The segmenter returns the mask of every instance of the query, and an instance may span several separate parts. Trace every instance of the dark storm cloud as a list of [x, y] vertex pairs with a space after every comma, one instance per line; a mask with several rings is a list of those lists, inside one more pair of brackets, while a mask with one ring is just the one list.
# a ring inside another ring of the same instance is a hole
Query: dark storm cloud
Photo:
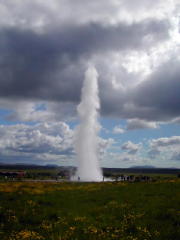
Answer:
[[[47, 28], [45, 32], [38, 33], [32, 30], [13, 28], [2, 28], [0, 31], [0, 97], [5, 99], [8, 98], [24, 99], [51, 100], [59, 102], [68, 102], [75, 103], [79, 101], [81, 88], [87, 63], [94, 56], [99, 56], [103, 59], [107, 58], [110, 52], [127, 52], [133, 50], [145, 50], [169, 38], [168, 32], [170, 26], [167, 20], [156, 21], [151, 19], [137, 23], [129, 24], [123, 23], [113, 26], [107, 26], [96, 23], [92, 23], [81, 25], [69, 25], [59, 27], [55, 24], [53, 27]], [[164, 64], [145, 81], [140, 84], [136, 87], [125, 89], [115, 89], [110, 78], [108, 66], [103, 66], [103, 63], [96, 66], [99, 73], [99, 78], [101, 105], [102, 114], [106, 115], [117, 116], [123, 118], [133, 118], [149, 120], [166, 120], [180, 116], [180, 98], [179, 63], [177, 59], [171, 60]], [[136, 79], [138, 77], [124, 70], [121, 77], [124, 81], [128, 78]]]
[[168, 118], [169, 116], [174, 117], [180, 115], [180, 77], [180, 63], [177, 58], [173, 58], [161, 66], [149, 79], [138, 86], [134, 93], [133, 99], [136, 104], [139, 108], [143, 107], [149, 109], [149, 113], [146, 117], [149, 119], [151, 114], [152, 119], [164, 118]]
[[99, 24], [91, 24], [75, 26], [70, 25], [62, 27], [59, 29], [55, 27], [44, 33], [38, 33], [31, 30], [22, 30], [15, 28], [1, 29], [0, 34], [0, 49], [1, 53], [0, 64], [0, 96], [5, 97], [49, 99], [72, 102], [79, 100], [81, 84], [83, 77], [85, 64], [93, 54], [103, 53], [109, 51], [136, 49], [142, 49], [168, 38], [168, 32], [169, 26], [167, 21], [159, 21], [147, 20], [143, 22], [129, 25], [125, 24], [120, 24], [116, 26], [103, 26]]
[[164, 63], [153, 73], [149, 77], [149, 78], [136, 86], [129, 89], [113, 89], [111, 85], [106, 84], [105, 89], [102, 94], [102, 111], [104, 115], [115, 115], [124, 118], [132, 118], [143, 119], [149, 121], [168, 121], [179, 116], [180, 116], [180, 67], [180, 61], [176, 57], [172, 56], [168, 61]]
[[[73, 91], [74, 86], [78, 84], [78, 79], [81, 78], [80, 73], [81, 67], [75, 62], [76, 68], [72, 62], [72, 57], [75, 57], [75, 53], [68, 54], [68, 51], [63, 47], [58, 38], [58, 35], [54, 36], [53, 34], [40, 35], [31, 31], [20, 31], [13, 29], [9, 29], [1, 32], [2, 40], [1, 48], [2, 56], [0, 74], [0, 94], [5, 97], [30, 98], [42, 98], [47, 99], [52, 98], [64, 100], [74, 101], [78, 95], [77, 91]], [[69, 95], [68, 100], [66, 95], [67, 91]], [[56, 91], [60, 89], [60, 93]]]

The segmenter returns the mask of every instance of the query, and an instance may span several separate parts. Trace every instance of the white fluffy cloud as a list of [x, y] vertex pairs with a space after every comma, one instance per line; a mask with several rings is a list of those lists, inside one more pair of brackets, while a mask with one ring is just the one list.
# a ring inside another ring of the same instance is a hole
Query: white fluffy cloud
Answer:
[[126, 131], [124, 129], [119, 126], [115, 126], [113, 129], [113, 133], [116, 134], [122, 134]]
[[155, 122], [147, 121], [139, 119], [131, 119], [127, 121], [127, 130], [132, 130], [143, 129], [148, 128], [153, 129], [158, 128], [158, 124]]
[[101, 161], [105, 156], [106, 154], [107, 156], [107, 151], [111, 149], [111, 148], [115, 142], [114, 139], [110, 138], [107, 139], [99, 138], [98, 149], [99, 157]]
[[[0, 162], [12, 162], [13, 160], [16, 162], [39, 163], [51, 162], [59, 164], [66, 163], [64, 164], [69, 164], [69, 162], [75, 164], [75, 160], [74, 141], [74, 131], [64, 122], [45, 122], [32, 125], [19, 124], [13, 125], [0, 125]], [[102, 159], [106, 153], [109, 148], [114, 144], [114, 140], [110, 138], [108, 139], [99, 138], [98, 149], [99, 154], [99, 158]]]
[[[54, 156], [59, 156], [59, 160], [61, 160], [61, 155], [65, 155], [70, 156], [74, 154], [73, 147], [73, 132], [68, 125], [62, 122], [56, 123], [44, 123], [33, 125], [28, 125], [20, 124], [9, 126], [0, 125], [0, 138], [1, 162], [4, 159], [16, 156], [17, 158], [20, 157], [19, 162], [24, 156], [24, 162], [28, 157], [33, 163], [36, 159], [47, 160], [43, 157], [48, 154], [50, 158], [49, 160], [54, 158]], [[18, 159], [15, 160], [18, 161]]]
[[75, 116], [76, 112], [76, 110], [73, 103], [52, 102], [39, 100], [17, 100], [13, 101], [0, 98], [0, 104], [1, 108], [5, 109], [9, 109], [8, 110], [5, 116], [4, 115], [5, 120], [16, 122], [16, 121], [25, 122], [53, 122], [62, 121], [70, 119]]
[[160, 138], [151, 140], [149, 143], [150, 148], [149, 153], [148, 151], [150, 157], [154, 158], [161, 155], [164, 155], [166, 160], [168, 160], [167, 159], [176, 161], [179, 160], [180, 152], [180, 136], [170, 136], [172, 137]]
[[180, 151], [177, 151], [173, 153], [170, 160], [175, 161], [180, 161]]
[[160, 138], [151, 140], [150, 145], [151, 143], [151, 147], [156, 148], [161, 147], [159, 148], [174, 146], [172, 147], [176, 146], [180, 146], [180, 136], [171, 136], [173, 137]]
[[128, 152], [130, 154], [136, 154], [141, 147], [141, 144], [136, 144], [130, 141], [127, 142], [126, 142], [121, 146], [122, 150], [124, 150]]

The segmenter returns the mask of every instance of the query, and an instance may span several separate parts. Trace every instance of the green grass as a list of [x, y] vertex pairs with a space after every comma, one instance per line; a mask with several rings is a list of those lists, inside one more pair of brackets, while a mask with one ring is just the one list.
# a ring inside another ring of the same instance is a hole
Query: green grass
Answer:
[[27, 183], [23, 182], [19, 183], [0, 183], [0, 239], [5, 240], [21, 240], [25, 239], [30, 240], [64, 240], [68, 239], [77, 240], [92, 240], [99, 239], [103, 240], [117, 239], [128, 240], [132, 239], [137, 240], [176, 240], [180, 240], [180, 180], [163, 180], [161, 181], [146, 183], [43, 183]]

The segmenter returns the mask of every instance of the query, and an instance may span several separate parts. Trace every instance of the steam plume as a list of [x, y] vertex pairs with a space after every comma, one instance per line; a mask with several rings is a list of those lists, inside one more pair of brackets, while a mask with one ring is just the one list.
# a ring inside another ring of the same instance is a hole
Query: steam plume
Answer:
[[98, 132], [100, 128], [98, 121], [98, 111], [100, 108], [100, 103], [98, 95], [98, 84], [97, 80], [98, 78], [98, 74], [94, 66], [89, 66], [85, 74], [85, 78], [82, 90], [81, 101], [77, 108], [78, 113], [80, 121], [80, 125], [78, 126], [76, 134], [76, 149], [78, 165], [78, 175], [81, 181], [102, 181], [102, 175], [101, 170], [99, 166], [97, 149], [98, 143]]

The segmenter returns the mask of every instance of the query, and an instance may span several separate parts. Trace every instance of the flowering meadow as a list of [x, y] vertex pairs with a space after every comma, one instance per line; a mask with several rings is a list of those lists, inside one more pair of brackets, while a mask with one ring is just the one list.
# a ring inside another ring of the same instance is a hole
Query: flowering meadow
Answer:
[[111, 182], [96, 183], [40, 182], [0, 182], [0, 239], [3, 240], [96, 240], [109, 240], [113, 239], [122, 240], [180, 240], [180, 180], [176, 179], [153, 182], [139, 182], [135, 183]]

